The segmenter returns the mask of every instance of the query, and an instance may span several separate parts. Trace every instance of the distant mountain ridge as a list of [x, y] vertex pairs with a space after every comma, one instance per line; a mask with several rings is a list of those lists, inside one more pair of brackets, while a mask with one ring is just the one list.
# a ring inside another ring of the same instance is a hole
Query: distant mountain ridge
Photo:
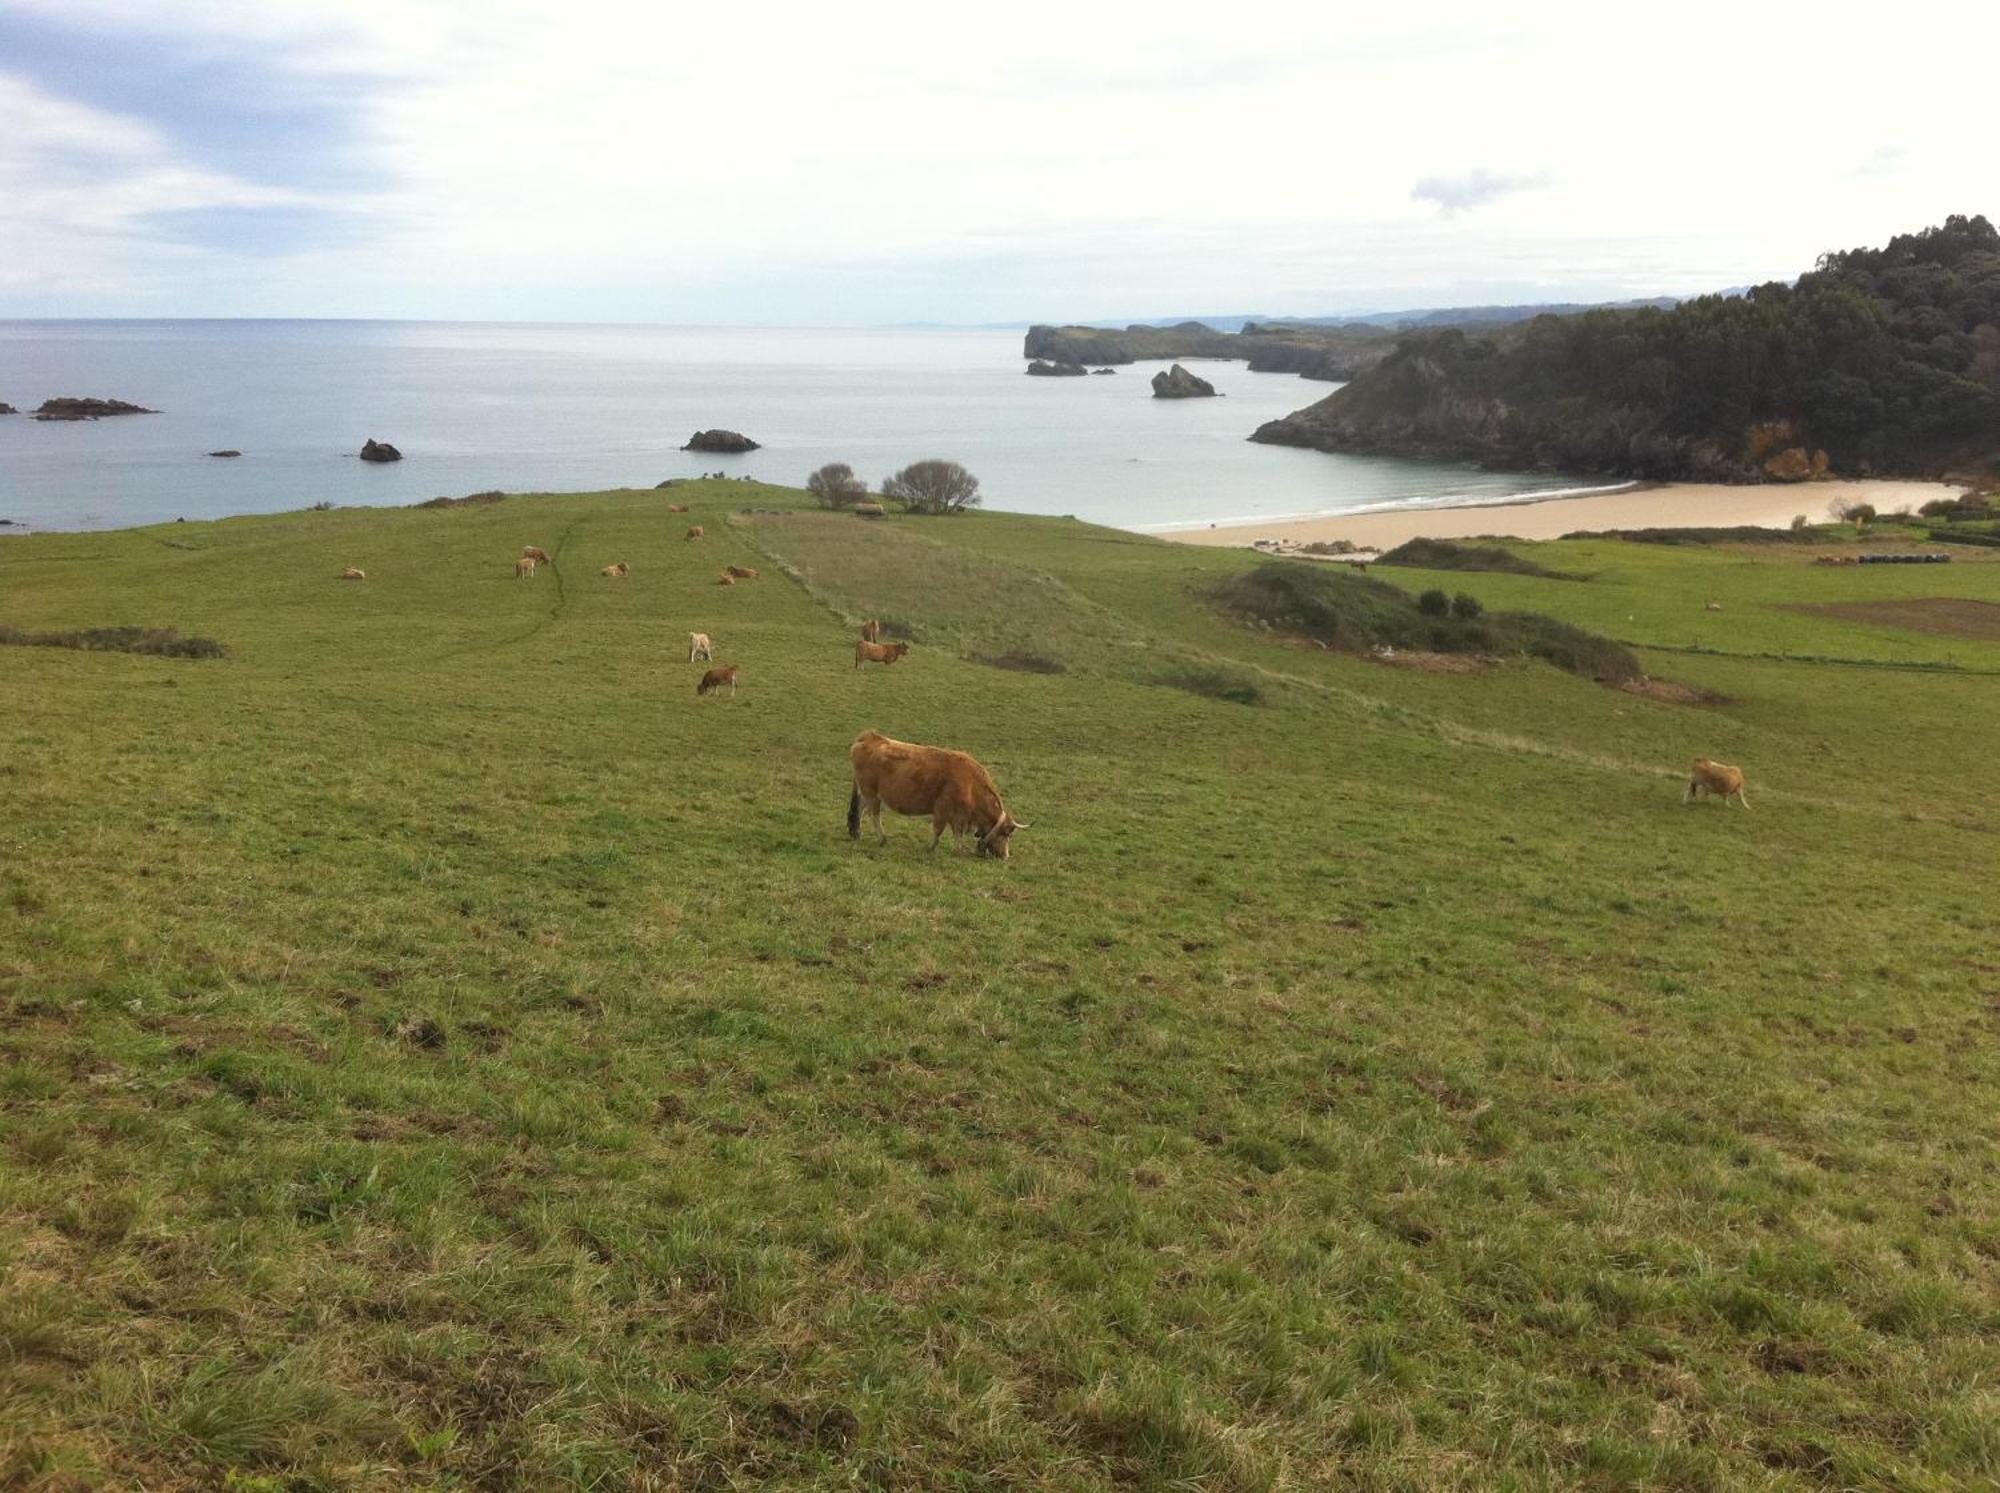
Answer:
[[1324, 450], [1473, 461], [1499, 469], [1586, 471], [1641, 477], [1743, 481], [1794, 480], [1829, 474], [1932, 475], [2000, 467], [2000, 233], [1983, 217], [1953, 216], [1941, 226], [1892, 239], [1884, 248], [1829, 253], [1795, 282], [1760, 285], [1741, 297], [1707, 296], [1660, 310], [1593, 310], [1490, 328], [1415, 329], [1399, 335], [1395, 349], [1323, 401], [1259, 428], [1252, 439]]

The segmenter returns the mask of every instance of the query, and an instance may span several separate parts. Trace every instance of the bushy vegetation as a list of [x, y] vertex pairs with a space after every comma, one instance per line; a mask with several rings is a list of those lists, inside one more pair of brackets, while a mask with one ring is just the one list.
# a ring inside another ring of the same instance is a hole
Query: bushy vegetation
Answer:
[[1990, 469], [2000, 458], [2000, 235], [1984, 217], [1950, 217], [1942, 226], [1895, 238], [1886, 247], [1828, 254], [1793, 286], [1773, 281], [1738, 297], [1704, 296], [1668, 310], [1610, 311], [1540, 317], [1504, 334], [1480, 336], [1452, 330], [1406, 337], [1391, 357], [1320, 403], [1260, 430], [1258, 439], [1346, 450], [1373, 450], [1479, 459], [1511, 466], [1730, 480], [1810, 477], [1825, 472], [1930, 474], [1966, 463]]
[[1524, 612], [1485, 612], [1475, 597], [1463, 596], [1458, 607], [1444, 590], [1432, 587], [1415, 598], [1388, 583], [1307, 564], [1278, 562], [1264, 564], [1223, 581], [1214, 596], [1228, 610], [1249, 621], [1350, 652], [1366, 652], [1383, 647], [1467, 654], [1526, 654], [1598, 682], [1621, 683], [1645, 677], [1639, 658], [1622, 645], [1555, 619]]
[[839, 462], [826, 464], [815, 470], [807, 479], [805, 486], [822, 508], [833, 509], [850, 508], [868, 496], [867, 484], [855, 474], [850, 464]]
[[228, 649], [221, 643], [202, 637], [184, 637], [174, 629], [127, 626], [36, 632], [0, 625], [0, 646], [36, 646], [92, 651], [105, 651], [180, 658], [206, 659], [227, 657]]
[[1659, 527], [1610, 531], [1575, 531], [1562, 536], [1566, 540], [1601, 540], [1659, 545], [1698, 546], [1733, 544], [1820, 544], [1828, 540], [1825, 532], [1795, 519], [1790, 527], [1783, 529], [1753, 526], [1709, 526]]
[[1480, 545], [1418, 537], [1390, 550], [1380, 557], [1379, 564], [1442, 571], [1476, 571], [1549, 577], [1555, 574], [1536, 562], [1497, 545]]
[[933, 459], [917, 462], [905, 467], [882, 483], [882, 494], [899, 503], [906, 512], [930, 515], [956, 514], [974, 508], [980, 503], [978, 479], [960, 463]]

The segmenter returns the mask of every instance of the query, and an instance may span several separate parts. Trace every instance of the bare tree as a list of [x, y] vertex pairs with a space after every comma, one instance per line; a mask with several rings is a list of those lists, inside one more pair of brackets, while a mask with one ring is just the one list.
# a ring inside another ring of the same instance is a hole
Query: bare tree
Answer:
[[902, 505], [907, 512], [926, 514], [948, 514], [979, 506], [978, 479], [959, 463], [935, 459], [915, 462], [882, 483], [882, 493]]
[[846, 463], [837, 462], [824, 465], [812, 473], [806, 481], [806, 488], [823, 507], [837, 509], [851, 506], [867, 495], [867, 486]]

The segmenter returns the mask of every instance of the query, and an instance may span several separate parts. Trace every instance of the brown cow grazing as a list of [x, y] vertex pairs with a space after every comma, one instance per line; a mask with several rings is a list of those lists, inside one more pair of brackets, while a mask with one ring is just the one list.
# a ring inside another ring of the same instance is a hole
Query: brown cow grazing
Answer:
[[340, 579], [352, 581], [364, 581], [367, 577], [362, 569], [350, 566], [345, 568]]
[[700, 660], [712, 662], [712, 645], [708, 634], [699, 632], [691, 632], [689, 636], [689, 662]]
[[531, 560], [539, 564], [548, 564], [552, 563], [550, 556], [541, 548], [534, 546], [525, 546], [522, 551], [522, 558]]
[[711, 669], [706, 672], [697, 687], [697, 695], [705, 695], [712, 691], [718, 691], [726, 686], [732, 697], [736, 690], [739, 666], [731, 665]]
[[858, 735], [851, 750], [854, 783], [848, 811], [849, 838], [860, 838], [863, 813], [872, 816], [879, 841], [886, 842], [880, 816], [884, 804], [902, 815], [930, 815], [933, 828], [932, 852], [947, 828], [960, 843], [966, 830], [973, 832], [979, 853], [1007, 859], [1012, 834], [1028, 827], [1010, 816], [988, 771], [970, 755], [958, 751], [897, 741], [871, 729]]
[[854, 667], [858, 670], [865, 660], [891, 665], [910, 651], [910, 644], [900, 641], [889, 644], [874, 643], [864, 640], [856, 643]]
[[726, 572], [718, 576], [717, 584], [724, 586], [732, 586], [736, 584], [735, 578]]
[[726, 568], [727, 573], [732, 577], [738, 579], [757, 579], [760, 573], [753, 568], [731, 565]]
[[601, 575], [614, 578], [621, 578], [629, 575], [629, 566], [624, 562], [616, 562], [602, 568]]
[[531, 558], [523, 557], [515, 562], [515, 574], [517, 578], [532, 578], [536, 570], [536, 561]]
[[685, 536], [686, 540], [691, 541], [699, 539], [704, 536], [704, 528], [698, 524], [688, 529]]
[[1684, 794], [1683, 803], [1692, 802], [1703, 791], [1722, 797], [1725, 804], [1732, 798], [1747, 810], [1749, 806], [1744, 792], [1745, 778], [1740, 768], [1701, 757], [1694, 760], [1690, 781]]
[[668, 504], [665, 511], [671, 514], [680, 514], [690, 512], [690, 506], [684, 503]]
[[882, 634], [882, 623], [878, 620], [867, 620], [862, 624], [860, 635], [863, 641], [878, 642]]

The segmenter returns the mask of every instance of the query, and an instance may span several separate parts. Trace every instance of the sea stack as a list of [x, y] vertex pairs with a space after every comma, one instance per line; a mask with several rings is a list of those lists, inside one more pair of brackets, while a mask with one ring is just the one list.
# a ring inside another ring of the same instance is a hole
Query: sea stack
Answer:
[[1054, 362], [1037, 359], [1028, 364], [1024, 372], [1031, 376], [1058, 377], [1085, 376], [1087, 370], [1079, 364], [1059, 361]]
[[93, 398], [60, 397], [45, 400], [32, 417], [36, 420], [46, 422], [92, 421], [111, 416], [152, 413], [157, 411], [124, 401]]
[[232, 448], [207, 452], [210, 457], [217, 458], [238, 458], [243, 454], [240, 450]]
[[760, 449], [760, 444], [739, 432], [717, 428], [696, 432], [682, 448], [683, 450], [726, 454], [738, 454]]
[[381, 463], [400, 461], [403, 454], [393, 445], [368, 438], [359, 452], [359, 457], [362, 461]]
[[18, 410], [10, 404], [4, 402], [0, 402], [0, 415], [10, 415], [18, 413]]
[[1168, 371], [1155, 374], [1151, 380], [1154, 398], [1172, 399], [1216, 396], [1216, 390], [1211, 383], [1191, 373], [1176, 362]]

